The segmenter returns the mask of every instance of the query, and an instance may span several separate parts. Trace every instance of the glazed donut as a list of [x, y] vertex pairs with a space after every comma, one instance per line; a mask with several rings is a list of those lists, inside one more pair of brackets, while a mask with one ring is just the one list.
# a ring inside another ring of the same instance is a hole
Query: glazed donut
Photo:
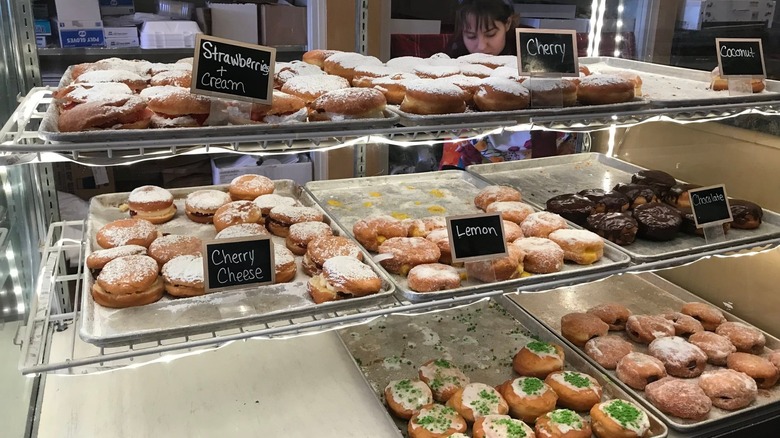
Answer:
[[778, 369], [768, 360], [762, 357], [747, 353], [737, 352], [728, 356], [727, 361], [727, 368], [742, 372], [754, 379], [758, 387], [762, 389], [768, 389], [773, 387], [776, 383], [778, 379]]
[[500, 258], [469, 262], [464, 263], [467, 273], [470, 278], [475, 278], [486, 283], [509, 280], [510, 279], [520, 278], [523, 273], [523, 261], [525, 254], [522, 250], [513, 244], [507, 245], [508, 255]]
[[512, 417], [518, 418], [529, 423], [535, 422], [538, 417], [554, 409], [557, 402], [558, 397], [551, 387], [538, 378], [534, 377], [519, 377], [505, 382], [497, 387], [497, 389], [507, 403], [509, 408], [509, 412]]
[[505, 242], [510, 243], [516, 241], [524, 237], [522, 230], [519, 225], [513, 222], [505, 220], [502, 220], [503, 231]]
[[151, 86], [172, 86], [181, 87], [187, 89], [191, 87], [192, 80], [191, 75], [191, 70], [170, 70], [156, 74], [151, 78], [150, 83]]
[[639, 390], [644, 390], [646, 386], [667, 376], [667, 372], [663, 363], [655, 357], [639, 352], [631, 352], [619, 360], [615, 369], [617, 378], [630, 387]]
[[712, 406], [711, 400], [695, 382], [672, 377], [665, 377], [660, 380], [648, 384], [645, 388], [645, 398], [662, 412], [684, 419], [698, 420], [702, 420], [708, 416]]
[[588, 217], [586, 223], [586, 227], [600, 236], [610, 241], [619, 245], [628, 245], [634, 242], [638, 228], [638, 223], [630, 214], [613, 212], [607, 213], [596, 213]]
[[504, 415], [508, 413], [508, 405], [499, 392], [491, 386], [481, 383], [469, 383], [456, 391], [447, 401], [446, 405], [456, 410], [467, 422], [472, 423], [478, 418], [490, 415]]
[[408, 420], [424, 406], [434, 403], [433, 402], [432, 392], [424, 382], [417, 380], [404, 379], [392, 381], [385, 387], [384, 392], [385, 402], [392, 413], [397, 417]]
[[266, 218], [274, 207], [281, 206], [297, 206], [299, 205], [298, 201], [293, 198], [272, 193], [261, 195], [254, 199], [253, 203], [260, 208], [262, 216]]
[[561, 333], [565, 338], [577, 346], [583, 348], [589, 339], [600, 336], [605, 336], [609, 330], [609, 326], [599, 318], [589, 313], [570, 313], [563, 316], [560, 321]]
[[576, 194], [562, 194], [546, 200], [546, 210], [559, 215], [566, 219], [583, 226], [588, 216], [595, 212], [595, 206], [594, 202], [584, 196]]
[[[318, 304], [343, 298], [365, 296], [379, 292], [382, 286], [382, 281], [373, 270], [355, 257], [339, 255], [328, 259], [323, 263], [321, 273], [313, 276], [307, 284], [307, 289], [314, 302]], [[285, 247], [279, 247], [287, 251]]]
[[307, 275], [314, 276], [320, 273], [322, 267], [326, 260], [338, 256], [349, 256], [361, 261], [363, 260], [363, 255], [358, 245], [347, 238], [342, 236], [326, 236], [317, 238], [309, 242], [306, 253], [302, 261], [302, 266], [303, 270]]
[[495, 202], [505, 201], [512, 201], [517, 202], [521, 201], [522, 196], [520, 191], [508, 186], [492, 185], [484, 188], [475, 196], [474, 201], [475, 206], [481, 210], [486, 211], [489, 205]]
[[410, 73], [399, 73], [394, 75], [378, 78], [370, 78], [370, 80], [365, 79], [355, 86], [363, 86], [363, 82], [368, 88], [372, 87], [382, 92], [384, 95], [388, 104], [399, 105], [402, 103], [406, 94], [406, 81], [417, 79], [417, 76]]
[[566, 409], [557, 409], [547, 413], [538, 418], [535, 424], [535, 432], [537, 438], [590, 438], [592, 433], [590, 422], [584, 419], [573, 411]]
[[521, 226], [524, 236], [529, 237], [533, 237], [546, 238], [554, 231], [567, 228], [567, 223], [562, 217], [556, 214], [544, 211], [531, 213], [523, 222]]
[[355, 74], [355, 69], [362, 66], [371, 65], [382, 65], [381, 61], [373, 56], [366, 56], [361, 54], [349, 52], [333, 53], [323, 60], [323, 68], [326, 73], [343, 77], [347, 81], [351, 82]]
[[682, 215], [676, 208], [659, 202], [653, 202], [644, 204], [635, 207], [633, 215], [638, 224], [638, 235], [646, 239], [658, 241], [667, 241], [675, 238], [682, 225]]
[[252, 201], [262, 195], [273, 193], [275, 189], [274, 182], [265, 176], [252, 174], [247, 174], [236, 177], [232, 180], [229, 186], [229, 194], [234, 201], [243, 200]]
[[563, 79], [535, 79], [523, 81], [523, 85], [530, 91], [530, 106], [533, 108], [556, 107], [568, 107], [576, 105], [577, 95], [577, 86], [573, 82]]
[[496, 201], [488, 204], [485, 210], [488, 213], [492, 213], [499, 212], [503, 220], [513, 222], [519, 225], [531, 214], [535, 211], [530, 205], [517, 201]]
[[333, 231], [330, 226], [322, 222], [303, 222], [294, 224], [289, 227], [289, 232], [286, 238], [285, 245], [293, 254], [302, 256], [306, 253], [309, 242], [317, 238], [333, 235]]
[[79, 75], [74, 82], [77, 83], [87, 83], [91, 84], [102, 83], [122, 83], [130, 87], [136, 94], [146, 88], [148, 84], [147, 77], [142, 76], [133, 71], [116, 69], [105, 69], [103, 70], [92, 70]]
[[[711, 73], [711, 81], [710, 88], [715, 91], [721, 91], [728, 90], [728, 79], [720, 76], [719, 66], [714, 68]], [[762, 92], [765, 88], [765, 84], [763, 79], [757, 78], [751, 78], [751, 89], [753, 93], [758, 93]]]
[[564, 362], [564, 353], [563, 348], [559, 345], [534, 340], [522, 347], [513, 357], [512, 364], [513, 370], [522, 376], [528, 376], [542, 379], [553, 372], [562, 370]]
[[113, 248], [126, 245], [138, 245], [148, 248], [151, 243], [158, 237], [158, 233], [154, 225], [149, 221], [142, 219], [120, 219], [111, 222], [102, 227], [96, 234], [96, 242], [102, 248]]
[[656, 338], [675, 335], [675, 330], [674, 326], [671, 322], [660, 316], [652, 315], [632, 315], [627, 319], [626, 326], [626, 332], [629, 338], [636, 342], [644, 344], [649, 344]]
[[263, 220], [260, 210], [251, 201], [243, 200], [241, 201], [234, 201], [224, 205], [217, 210], [214, 215], [213, 223], [217, 232], [219, 232], [230, 226], [245, 223], [259, 223]]
[[686, 341], [684, 338], [676, 336], [670, 336], [657, 338], [649, 344], [649, 354], [663, 362], [668, 375], [676, 377], [687, 378], [691, 378], [699, 376], [703, 372], [707, 362], [707, 355], [698, 347]]
[[570, 409], [580, 412], [590, 410], [591, 407], [601, 401], [602, 391], [601, 385], [592, 377], [586, 374], [574, 371], [558, 371], [548, 375], [545, 381], [558, 395], [558, 405]]
[[632, 313], [628, 308], [621, 304], [617, 303], [603, 303], [586, 310], [587, 313], [595, 315], [608, 325], [610, 331], [621, 331], [625, 329], [626, 322], [628, 318]]
[[175, 297], [191, 297], [205, 294], [204, 285], [203, 259], [200, 254], [194, 255], [188, 254], [177, 256], [166, 262], [162, 268], [162, 276], [164, 280], [165, 291], [169, 294]]
[[523, 260], [524, 265], [523, 269], [528, 272], [539, 274], [544, 274], [558, 272], [563, 268], [564, 262], [564, 252], [558, 244], [549, 239], [534, 237], [525, 237], [514, 241], [511, 245], [515, 246], [524, 252], [525, 256]]
[[302, 61], [309, 64], [315, 65], [321, 68], [324, 66], [324, 62], [328, 57], [337, 53], [341, 53], [341, 51], [337, 50], [314, 49], [306, 52], [302, 55]]
[[486, 438], [501, 437], [518, 436], [531, 438], [535, 436], [532, 428], [527, 425], [522, 421], [512, 418], [507, 415], [489, 415], [477, 419], [473, 426], [473, 434], [474, 438]]
[[452, 289], [460, 287], [461, 281], [459, 272], [451, 266], [439, 263], [430, 263], [417, 265], [411, 268], [407, 277], [407, 284], [410, 289], [417, 292], [431, 292]]
[[392, 257], [380, 260], [380, 264], [387, 270], [392, 273], [406, 276], [412, 268], [418, 265], [438, 262], [441, 255], [437, 245], [427, 239], [420, 237], [395, 237], [388, 239], [379, 246], [378, 251], [379, 254], [390, 254]]
[[317, 209], [312, 207], [296, 206], [286, 206], [282, 205], [271, 208], [266, 222], [266, 226], [271, 233], [277, 236], [284, 237], [288, 237], [290, 226], [294, 224], [305, 222], [321, 222], [323, 219], [323, 213]]
[[379, 246], [389, 238], [400, 237], [406, 237], [408, 234], [408, 230], [400, 220], [388, 215], [374, 216], [359, 220], [354, 223], [352, 230], [356, 240], [368, 250], [374, 252], [378, 251]]
[[564, 259], [582, 265], [587, 265], [595, 263], [603, 257], [604, 241], [600, 236], [590, 231], [585, 230], [563, 229], [559, 229], [549, 234], [548, 238], [557, 244], [564, 252]]
[[633, 344], [625, 340], [621, 337], [613, 335], [607, 335], [590, 339], [584, 346], [585, 353], [600, 365], [606, 369], [613, 370], [617, 367], [618, 362], [626, 355], [633, 351]]
[[705, 331], [702, 325], [699, 321], [692, 317], [679, 312], [667, 312], [659, 315], [672, 322], [675, 330], [675, 335], [678, 336], [687, 337], [696, 333]]
[[410, 420], [407, 427], [407, 431], [409, 438], [440, 438], [452, 436], [452, 434], [466, 431], [468, 426], [465, 420], [453, 409], [437, 404], [431, 404], [421, 408], [419, 412], [413, 415]]
[[627, 196], [622, 193], [615, 191], [606, 192], [600, 189], [588, 189], [578, 192], [577, 194], [586, 197], [594, 203], [594, 213], [621, 212], [625, 212], [629, 207], [631, 203]]
[[200, 190], [190, 193], [185, 200], [185, 212], [188, 218], [194, 222], [207, 224], [213, 222], [214, 215], [219, 208], [232, 201], [230, 195], [224, 192], [217, 190]]
[[432, 216], [420, 219], [406, 219], [401, 222], [408, 228], [407, 237], [426, 237], [431, 232], [437, 229], [446, 229], [446, 219], [442, 216]]
[[455, 365], [450, 361], [443, 359], [437, 359], [428, 361], [419, 367], [418, 373], [419, 379], [428, 385], [432, 389], [434, 400], [440, 402], [445, 402], [457, 391], [462, 388], [470, 382], [469, 378]]
[[708, 358], [708, 362], [714, 365], [724, 366], [728, 356], [738, 350], [727, 337], [711, 332], [706, 331], [703, 331], [692, 334], [689, 338], [689, 342], [695, 345], [704, 351]]
[[60, 132], [76, 132], [100, 129], [144, 129], [149, 127], [153, 113], [147, 109], [147, 104], [144, 99], [133, 95], [113, 95], [108, 98], [84, 103], [61, 112], [58, 121], [58, 128]]
[[593, 432], [597, 438], [641, 438], [647, 436], [650, 429], [650, 424], [648, 416], [640, 407], [633, 403], [628, 401], [617, 399], [613, 399], [593, 406], [590, 411]]
[[727, 322], [722, 312], [714, 306], [705, 303], [697, 302], [690, 302], [683, 305], [680, 311], [682, 313], [691, 316], [702, 323], [705, 330], [711, 331], [715, 331], [720, 324]]
[[481, 85], [478, 90], [474, 95], [474, 102], [478, 109], [482, 111], [511, 111], [524, 109], [528, 107], [530, 102], [530, 93], [520, 82], [510, 79], [498, 77], [491, 77], [483, 80]]
[[635, 87], [633, 82], [627, 79], [621, 77], [609, 75], [599, 75], [595, 74], [581, 79], [576, 92], [578, 102], [588, 105], [597, 105], [621, 103], [632, 101], [635, 96]]
[[154, 224], [161, 224], [170, 221], [175, 215], [176, 211], [176, 207], [173, 203], [173, 196], [169, 191], [157, 186], [148, 185], [135, 188], [128, 197], [129, 213], [131, 217], [147, 220]]
[[718, 370], [707, 371], [702, 374], [699, 380], [699, 385], [704, 392], [711, 400], [713, 405], [719, 408], [732, 411], [746, 407], [752, 403], [757, 397], [757, 386], [755, 381], [751, 377], [744, 373], [730, 369], [716, 369]]
[[293, 280], [297, 272], [297, 266], [295, 262], [295, 258], [293, 254], [290, 250], [283, 246], [277, 244], [273, 246], [274, 248], [274, 252], [275, 274], [274, 283], [285, 283]]
[[425, 238], [436, 244], [439, 249], [441, 254], [439, 259], [439, 263], [446, 264], [452, 264], [452, 256], [448, 232], [446, 229], [438, 229], [430, 232]]
[[154, 259], [144, 255], [132, 255], [115, 259], [107, 263], [101, 271], [91, 289], [91, 294], [95, 302], [105, 307], [114, 308], [121, 308], [144, 305], [158, 301], [164, 293], [163, 279], [158, 277], [158, 266]]
[[461, 70], [458, 66], [452, 65], [442, 65], [420, 64], [414, 68], [413, 73], [419, 77], [425, 79], [436, 79], [448, 77], [460, 74]]
[[633, 174], [631, 180], [632, 184], [644, 185], [652, 187], [655, 191], [658, 197], [662, 198], [673, 186], [677, 185], [677, 180], [670, 174], [660, 170], [644, 169]]
[[419, 79], [405, 82], [406, 92], [403, 100], [400, 106], [400, 110], [408, 113], [425, 115], [438, 114], [463, 113], [466, 109], [466, 104], [467, 94], [462, 89], [445, 79], [427, 80]]
[[263, 236], [267, 235], [270, 236], [270, 234], [264, 226], [256, 223], [239, 223], [241, 224], [232, 225], [225, 228], [216, 234], [215, 239], [229, 239], [242, 237], [259, 236]]
[[148, 249], [148, 255], [156, 261], [161, 268], [169, 261], [176, 257], [183, 255], [189, 255], [198, 256], [202, 255], [203, 247], [203, 241], [195, 236], [179, 235], [166, 235], [158, 238], [151, 243]]
[[700, 188], [701, 186], [693, 184], [675, 184], [667, 190], [663, 196], [663, 201], [678, 208], [690, 208], [691, 206], [689, 192], [692, 189]]
[[318, 75], [316, 76], [299, 76], [291, 78], [285, 82], [281, 89], [282, 92], [298, 97], [308, 104], [314, 101], [321, 96], [329, 92], [350, 87], [349, 81], [339, 76], [329, 75]]
[[620, 183], [614, 186], [612, 190], [625, 195], [630, 200], [631, 204], [629, 208], [633, 209], [641, 205], [658, 201], [657, 195], [655, 189], [652, 187], [647, 185], [633, 184], [635, 183], [627, 184]]
[[87, 256], [86, 263], [87, 268], [91, 270], [100, 270], [109, 262], [117, 258], [133, 255], [147, 255], [147, 248], [139, 245], [126, 245], [108, 249], [95, 250]]
[[311, 105], [311, 112], [308, 118], [312, 121], [340, 121], [350, 119], [383, 118], [386, 105], [385, 95], [381, 91], [371, 88], [347, 88], [328, 92], [316, 99]]
[[730, 199], [729, 202], [733, 220], [731, 224], [732, 227], [738, 229], [753, 229], [757, 228], [761, 225], [763, 216], [763, 209], [758, 205], [749, 201], [737, 199]]

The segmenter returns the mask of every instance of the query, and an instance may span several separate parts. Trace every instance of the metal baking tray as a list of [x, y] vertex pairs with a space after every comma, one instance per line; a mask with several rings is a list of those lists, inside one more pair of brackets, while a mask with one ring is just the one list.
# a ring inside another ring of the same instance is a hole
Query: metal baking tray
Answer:
[[[344, 130], [358, 130], [388, 128], [398, 123], [400, 119], [398, 115], [388, 109], [383, 112], [384, 117], [335, 121], [324, 121], [275, 124], [226, 125], [227, 114], [217, 118], [226, 122], [212, 126], [206, 126], [194, 128], [171, 128], [120, 130], [100, 130], [77, 132], [60, 132], [58, 128], [59, 112], [55, 104], [51, 103], [45, 113], [38, 132], [40, 138], [47, 141], [56, 142], [90, 143], [129, 140], [147, 140], [185, 138], [206, 138], [270, 134], [306, 134], [310, 136], [318, 132]], [[72, 83], [72, 66], [66, 69], [59, 83], [60, 88]], [[224, 111], [224, 106], [216, 103], [227, 102], [213, 97], [212, 111]]]
[[587, 66], [594, 73], [608, 73], [620, 70], [630, 70], [641, 76], [643, 97], [647, 100], [650, 106], [658, 108], [729, 104], [745, 102], [758, 102], [776, 100], [780, 99], [780, 81], [772, 80], [765, 80], [766, 86], [765, 90], [759, 93], [731, 96], [728, 91], [715, 91], [710, 89], [711, 76], [709, 71], [703, 71], [663, 65], [612, 57], [584, 57], [579, 59], [580, 64]]
[[[502, 296], [468, 305], [460, 308], [418, 315], [392, 315], [379, 318], [367, 324], [344, 329], [338, 332], [377, 397], [382, 401], [384, 388], [390, 381], [407, 378], [416, 379], [418, 367], [430, 359], [445, 358], [453, 361], [473, 381], [495, 386], [518, 376], [512, 370], [512, 359], [516, 351], [535, 337], [544, 341], [560, 343], [557, 338], [537, 321], [520, 310], [513, 302]], [[616, 398], [635, 401], [633, 397], [616, 385], [564, 343], [565, 368], [586, 373], [595, 378], [603, 387], [604, 400]], [[647, 412], [651, 424], [650, 437], [666, 437], [669, 429], [651, 412]], [[399, 429], [406, 435], [406, 421], [394, 418]]]
[[541, 108], [510, 111], [476, 111], [470, 110], [463, 113], [424, 115], [414, 114], [402, 111], [398, 106], [390, 105], [386, 107], [400, 116], [400, 123], [405, 126], [434, 126], [446, 124], [478, 123], [483, 122], [503, 122], [528, 123], [531, 117], [539, 116], [572, 115], [580, 115], [613, 113], [617, 114], [627, 111], [637, 110], [647, 106], [648, 102], [640, 97], [633, 101], [621, 103], [600, 105], [582, 105], [560, 108]]
[[[574, 193], [584, 189], [599, 188], [609, 191], [618, 183], [630, 183], [631, 175], [644, 168], [598, 153], [581, 153], [576, 154], [500, 163], [468, 166], [468, 170], [497, 184], [505, 184], [519, 189], [523, 194], [523, 200], [539, 208], [544, 209], [549, 198], [566, 193]], [[763, 223], [758, 229], [750, 230], [730, 229], [726, 235], [726, 240], [722, 242], [708, 243], [701, 237], [690, 235], [680, 232], [673, 241], [659, 242], [637, 238], [631, 245], [619, 246], [609, 243], [630, 255], [633, 260], [640, 262], [647, 262], [703, 252], [780, 237], [780, 214], [764, 209]]]
[[[679, 311], [683, 303], [703, 300], [686, 290], [651, 273], [615, 276], [602, 281], [557, 289], [543, 294], [512, 294], [507, 296], [558, 336], [566, 345], [575, 350], [602, 373], [606, 374], [627, 392], [640, 401], [657, 416], [673, 428], [682, 431], [690, 431], [713, 426], [711, 430], [724, 427], [723, 423], [727, 421], [747, 420], [751, 417], [765, 414], [769, 411], [780, 412], [780, 385], [768, 390], [759, 389], [757, 400], [746, 408], [735, 411], [728, 411], [713, 406], [708, 418], [702, 421], [686, 420], [663, 413], [645, 399], [644, 392], [630, 388], [617, 378], [616, 373], [600, 366], [582, 351], [560, 335], [560, 317], [571, 312], [581, 312], [600, 303], [617, 302], [626, 306], [635, 314], [657, 314], [668, 310]], [[780, 340], [765, 332], [767, 352], [780, 347]], [[625, 335], [625, 331], [619, 332], [611, 331], [610, 334], [622, 336], [634, 345], [636, 351], [647, 353], [647, 346], [630, 341]], [[724, 310], [726, 320], [732, 321], [745, 322]], [[721, 367], [708, 364], [706, 370], [717, 369]]]
[[[315, 199], [350, 235], [353, 226], [359, 219], [374, 215], [386, 214], [401, 218], [421, 218], [434, 215], [446, 216], [481, 213], [474, 205], [473, 200], [477, 193], [490, 183], [479, 177], [463, 171], [450, 170], [426, 173], [337, 180], [308, 182], [305, 187]], [[388, 274], [404, 297], [413, 302], [443, 298], [500, 288], [504, 289], [574, 278], [585, 275], [614, 270], [628, 265], [630, 258], [616, 248], [605, 246], [603, 259], [587, 266], [566, 263], [561, 271], [556, 273], [533, 275], [529, 277], [492, 283], [483, 283], [477, 280], [465, 280], [460, 288], [436, 292], [421, 293], [410, 290], [404, 275]]]
[[[309, 297], [305, 286], [309, 278], [300, 267], [301, 257], [296, 255], [297, 273], [293, 282], [262, 286], [256, 286], [209, 294], [198, 297], [173, 299], [165, 295], [160, 301], [142, 306], [119, 309], [109, 309], [95, 303], [90, 292], [95, 279], [89, 269], [85, 269], [85, 278], [81, 297], [82, 321], [79, 334], [84, 341], [100, 346], [145, 342], [232, 328], [250, 324], [259, 324], [308, 316], [316, 313], [363, 306], [385, 300], [393, 295], [395, 288], [383, 272], [372, 260], [368, 253], [363, 253], [366, 261], [382, 280], [382, 288], [378, 294], [315, 305]], [[129, 216], [116, 208], [127, 200], [128, 192], [94, 196], [91, 201], [87, 231], [86, 257], [92, 252], [92, 248], [99, 248], [94, 240], [96, 232], [108, 222]], [[227, 185], [171, 189], [178, 211], [174, 220], [157, 226], [162, 233], [191, 235], [210, 240], [216, 234], [213, 225], [191, 222], [184, 213], [184, 202], [186, 195], [196, 190], [207, 188], [226, 190]], [[276, 193], [295, 197], [301, 204], [317, 208], [316, 204], [305, 191], [292, 180], [276, 180]], [[336, 235], [345, 235], [338, 225], [325, 214], [325, 221], [330, 224]], [[273, 236], [273, 244], [285, 245], [284, 238]]]

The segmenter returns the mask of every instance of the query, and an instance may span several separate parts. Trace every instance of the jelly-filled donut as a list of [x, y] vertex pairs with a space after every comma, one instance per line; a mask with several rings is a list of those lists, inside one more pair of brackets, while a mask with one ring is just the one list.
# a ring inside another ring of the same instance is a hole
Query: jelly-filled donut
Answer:
[[586, 312], [596, 316], [609, 325], [609, 330], [614, 331], [620, 331], [625, 329], [626, 323], [628, 318], [632, 313], [628, 308], [621, 304], [612, 302], [614, 303], [603, 303], [590, 308]]
[[668, 376], [664, 364], [659, 360], [652, 356], [638, 352], [632, 352], [621, 358], [616, 367], [616, 376], [623, 382], [632, 388], [639, 390], [644, 390], [647, 385]]
[[707, 355], [698, 347], [686, 341], [684, 338], [676, 336], [658, 337], [649, 344], [649, 353], [664, 363], [667, 372], [670, 376], [685, 378], [691, 378], [699, 376], [703, 372], [707, 362]]
[[710, 398], [714, 406], [727, 410], [735, 410], [743, 408], [751, 404], [756, 398], [758, 389], [756, 383], [751, 377], [744, 373], [730, 369], [716, 369], [718, 370], [707, 371], [702, 374], [699, 379], [699, 385], [707, 396]]
[[647, 399], [662, 412], [684, 419], [701, 420], [707, 417], [712, 407], [712, 403], [710, 399], [699, 386], [696, 382], [672, 377], [667, 377], [649, 384], [645, 388], [645, 395]]
[[609, 326], [598, 317], [589, 313], [571, 313], [564, 315], [561, 319], [561, 333], [565, 338], [581, 348], [591, 339], [598, 336], [605, 336], [609, 330]]

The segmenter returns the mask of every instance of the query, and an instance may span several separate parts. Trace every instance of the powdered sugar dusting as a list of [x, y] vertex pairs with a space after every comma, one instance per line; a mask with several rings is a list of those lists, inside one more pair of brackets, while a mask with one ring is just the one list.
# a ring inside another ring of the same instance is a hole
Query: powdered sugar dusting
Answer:
[[351, 52], [343, 52], [334, 54], [327, 58], [325, 62], [326, 65], [332, 63], [347, 69], [354, 69], [361, 66], [370, 65], [380, 65], [382, 64], [380, 60], [372, 56], [367, 56]]
[[[135, 239], [145, 239], [151, 234], [156, 232], [155, 225], [148, 221], [140, 219], [120, 219], [109, 224], [98, 232], [112, 247], [125, 245], [129, 241]], [[125, 226], [108, 226], [117, 223], [125, 224]]]
[[289, 231], [289, 235], [291, 239], [307, 242], [317, 237], [332, 235], [332, 230], [329, 225], [328, 225], [323, 222], [309, 221], [311, 222], [302, 222], [291, 225]]
[[221, 218], [226, 218], [228, 223], [230, 218], [239, 218], [243, 221], [247, 221], [251, 215], [255, 215], [259, 213], [256, 206], [250, 201], [235, 201], [222, 206], [215, 216], [215, 221], [217, 215]]
[[675, 366], [683, 366], [692, 358], [696, 358], [706, 362], [708, 356], [698, 347], [686, 341], [684, 338], [675, 336], [667, 336], [665, 337], [659, 337], [652, 341], [649, 347], [650, 354], [655, 357], [666, 363]]
[[242, 189], [254, 191], [258, 190], [263, 191], [274, 191], [274, 184], [272, 180], [262, 175], [248, 174], [250, 175], [242, 175], [235, 178], [231, 181], [230, 185], [241, 185]]
[[550, 238], [564, 242], [568, 245], [574, 245], [578, 242], [583, 242], [589, 245], [597, 245], [603, 242], [602, 238], [596, 234], [587, 230], [563, 229], [559, 229], [550, 234]]
[[500, 92], [520, 97], [528, 96], [530, 91], [516, 80], [500, 77], [490, 77], [483, 80], [483, 86], [480, 90], [481, 93], [488, 87]]
[[633, 88], [634, 84], [630, 80], [620, 77], [614, 75], [598, 74], [593, 74], [585, 77], [580, 80], [580, 86], [599, 86], [620, 85], [624, 85], [629, 88]]
[[439, 78], [456, 75], [460, 73], [460, 69], [458, 66], [440, 65], [419, 65], [414, 69], [414, 73], [424, 77]]
[[244, 224], [239, 224], [230, 226], [217, 233], [214, 239], [228, 239], [233, 238], [254, 236], [263, 235], [267, 235], [269, 234], [265, 227], [254, 223], [246, 223]]
[[146, 78], [130, 71], [120, 70], [94, 70], [82, 74], [78, 77], [77, 82], [82, 83], [95, 83], [118, 82], [125, 82], [146, 81]]
[[371, 268], [363, 263], [359, 260], [353, 257], [345, 256], [336, 256], [325, 261], [323, 265], [323, 271], [331, 283], [343, 283], [345, 279], [354, 280], [364, 280], [378, 278]]
[[156, 275], [158, 271], [158, 266], [156, 261], [150, 257], [143, 255], [130, 255], [132, 256], [121, 257], [113, 260], [107, 263], [98, 275], [98, 279], [102, 281], [110, 284], [122, 282], [123, 283], [131, 283], [142, 282], [145, 278], [151, 275]]
[[280, 268], [291, 263], [295, 263], [295, 258], [293, 254], [289, 249], [282, 245], [274, 244], [274, 260], [276, 268]]
[[126, 245], [107, 249], [96, 250], [91, 253], [91, 256], [95, 258], [112, 258], [110, 259], [133, 255], [146, 255], [147, 251], [145, 247], [137, 245]]
[[74, 88], [63, 97], [78, 102], [93, 101], [111, 99], [115, 95], [130, 95], [134, 93], [125, 83], [109, 83], [97, 83], [93, 84], [89, 83], [77, 84], [72, 85]]
[[318, 76], [300, 76], [291, 78], [287, 80], [282, 88], [283, 91], [294, 94], [302, 94], [317, 97], [328, 92], [341, 89], [349, 88], [350, 84], [347, 80], [339, 76], [331, 75], [322, 75]]
[[203, 265], [203, 260], [201, 256], [189, 255], [180, 255], [167, 262], [162, 269], [162, 273], [167, 281], [177, 283], [184, 283], [193, 284], [202, 283], [204, 278]]
[[276, 194], [268, 194], [260, 196], [253, 201], [255, 205], [262, 209], [271, 209], [277, 206], [297, 206], [298, 202], [293, 198]]
[[208, 211], [217, 209], [231, 201], [229, 194], [218, 190], [212, 190], [209, 189], [205, 190], [199, 190], [189, 194], [186, 199], [186, 205], [195, 209]]
[[453, 281], [457, 282], [460, 281], [460, 274], [454, 267], [447, 265], [436, 263], [424, 264], [413, 267], [409, 272], [410, 277], [414, 276], [426, 279], [431, 279], [435, 281], [444, 281], [448, 282]]
[[317, 210], [311, 207], [295, 206], [287, 206], [283, 205], [281, 206], [272, 207], [270, 214], [274, 218], [281, 216], [285, 216], [294, 222], [319, 221], [322, 219], [322, 214]]
[[418, 79], [416, 80], [411, 80], [404, 83], [408, 91], [415, 91], [424, 93], [441, 94], [458, 97], [463, 96], [463, 90], [459, 87], [450, 82], [445, 79]]
[[128, 198], [128, 202], [133, 203], [169, 202], [173, 202], [173, 196], [169, 191], [160, 187], [151, 185], [145, 185], [147, 186], [142, 186], [135, 189], [131, 192]]

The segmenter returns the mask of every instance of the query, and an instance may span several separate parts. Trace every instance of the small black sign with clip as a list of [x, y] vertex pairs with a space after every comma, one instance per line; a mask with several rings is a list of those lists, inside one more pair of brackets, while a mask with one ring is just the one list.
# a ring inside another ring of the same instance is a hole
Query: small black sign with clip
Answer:
[[762, 43], [761, 39], [716, 38], [717, 58], [721, 77], [738, 76], [748, 76], [766, 78], [766, 73]]
[[546, 75], [579, 76], [577, 44], [575, 30], [525, 29], [517, 28], [516, 35], [519, 74], [524, 75], [534, 74], [542, 76]]
[[221, 239], [204, 242], [204, 276], [206, 293], [223, 290], [245, 287], [249, 285], [260, 285], [273, 283], [275, 275], [275, 267], [273, 245], [268, 235], [249, 238]]
[[452, 261], [473, 261], [499, 257], [507, 255], [506, 243], [504, 237], [503, 225], [500, 213], [484, 214], [447, 217], [447, 225], [452, 251]]
[[728, 199], [724, 184], [719, 185], [689, 190], [689, 196], [694, 218], [697, 228], [702, 228], [706, 226], [710, 226], [719, 225], [733, 220]]

